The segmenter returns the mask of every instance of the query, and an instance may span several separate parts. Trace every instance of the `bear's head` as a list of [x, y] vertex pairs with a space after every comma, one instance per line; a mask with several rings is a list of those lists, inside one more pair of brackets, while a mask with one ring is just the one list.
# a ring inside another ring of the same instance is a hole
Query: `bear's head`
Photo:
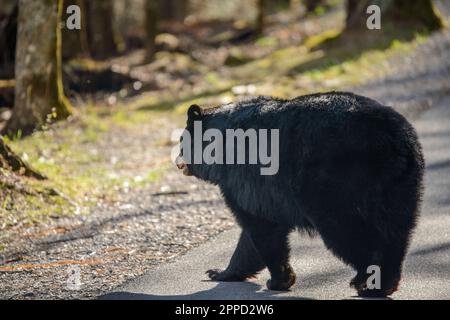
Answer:
[[202, 108], [195, 104], [190, 106], [187, 112], [187, 122], [185, 130], [183, 134], [180, 138], [180, 145], [181, 143], [180, 153], [176, 160], [176, 164], [179, 170], [183, 170], [183, 175], [189, 176], [193, 175], [198, 177], [196, 174], [197, 171], [194, 164], [194, 156], [195, 152], [200, 152], [203, 150], [195, 150], [194, 143], [195, 139], [194, 134], [199, 134], [199, 132], [195, 132], [194, 128], [196, 122], [202, 122], [204, 114]]

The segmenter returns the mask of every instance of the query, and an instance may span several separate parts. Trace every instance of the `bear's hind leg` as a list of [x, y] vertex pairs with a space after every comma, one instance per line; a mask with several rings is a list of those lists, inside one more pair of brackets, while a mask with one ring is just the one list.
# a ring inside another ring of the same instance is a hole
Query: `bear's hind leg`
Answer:
[[[392, 240], [392, 244], [386, 244], [386, 241], [376, 229], [354, 218], [351, 222], [343, 219], [333, 226], [322, 226], [319, 230], [326, 245], [340, 258], [345, 262], [353, 267], [357, 271], [357, 275], [351, 280], [350, 286], [356, 289], [359, 296], [364, 297], [385, 297], [391, 295], [397, 290], [400, 279], [402, 263], [407, 246], [406, 241], [400, 241], [400, 237]], [[372, 284], [376, 285], [373, 270], [368, 270], [368, 266], [375, 266], [379, 267], [379, 283], [380, 287], [369, 288], [369, 279]]]
[[[385, 297], [395, 292], [399, 280], [402, 257], [393, 252], [391, 247], [386, 247], [385, 242], [378, 231], [355, 217], [351, 220], [347, 219], [337, 219], [332, 223], [328, 224], [322, 224], [318, 229], [327, 247], [338, 257], [351, 266], [357, 271], [357, 275], [350, 281], [350, 286], [356, 289], [359, 296], [366, 297]], [[368, 269], [369, 266], [375, 266], [379, 267], [380, 273], [380, 288], [368, 288], [368, 280], [373, 275], [373, 271]]]
[[380, 265], [380, 269], [381, 285], [379, 289], [378, 288], [368, 289], [367, 287], [367, 283], [360, 283], [356, 288], [359, 296], [364, 297], [385, 297], [391, 295], [398, 290], [401, 277], [402, 265], [407, 246], [406, 241], [400, 241], [400, 243], [385, 245], [382, 257], [382, 261]]
[[243, 281], [254, 276], [264, 268], [265, 266], [248, 233], [244, 229], [241, 233], [239, 241], [237, 246], [227, 268], [224, 270], [213, 269], [206, 272], [211, 280], [218, 281]]

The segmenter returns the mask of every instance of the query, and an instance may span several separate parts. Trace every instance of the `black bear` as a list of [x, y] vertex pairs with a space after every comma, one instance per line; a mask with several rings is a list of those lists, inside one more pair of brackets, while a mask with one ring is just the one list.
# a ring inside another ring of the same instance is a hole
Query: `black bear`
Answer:
[[[226, 270], [207, 270], [209, 277], [217, 281], [243, 281], [267, 267], [272, 275], [266, 286], [272, 290], [286, 290], [294, 284], [296, 276], [289, 262], [288, 234], [295, 229], [321, 235], [326, 246], [341, 260], [355, 269], [357, 273], [350, 283], [361, 296], [387, 296], [396, 291], [400, 280], [403, 261], [420, 209], [424, 163], [421, 147], [414, 129], [404, 117], [392, 109], [366, 97], [344, 92], [333, 92], [298, 97], [292, 100], [285, 100], [268, 97], [260, 97], [204, 110], [196, 105], [189, 107], [186, 131], [193, 141], [181, 141], [182, 150], [176, 164], [186, 174], [218, 185], [226, 202], [242, 228], [241, 238]], [[251, 158], [251, 133], [245, 136], [246, 149], [239, 146], [229, 147], [228, 130], [252, 130], [265, 133], [259, 137], [268, 138], [268, 130], [277, 130], [279, 141], [271, 139], [269, 143], [271, 151], [278, 153], [277, 172], [263, 175], [261, 169], [266, 164], [261, 161], [233, 164], [226, 156], [232, 152], [234, 158], [244, 151], [246, 158]], [[196, 148], [194, 141], [200, 141], [201, 152], [206, 151], [211, 136], [227, 146], [210, 154], [218, 161], [207, 163], [194, 158], [198, 153], [185, 149]], [[367, 287], [367, 267], [373, 265], [380, 267], [381, 287]], [[210, 129], [215, 130], [206, 139], [201, 137]]]

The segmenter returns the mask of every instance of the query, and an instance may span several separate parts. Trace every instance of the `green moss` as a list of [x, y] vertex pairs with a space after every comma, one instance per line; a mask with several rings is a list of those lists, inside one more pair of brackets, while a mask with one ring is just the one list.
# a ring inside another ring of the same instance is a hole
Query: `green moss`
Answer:
[[77, 210], [76, 205], [67, 198], [62, 196], [54, 191], [54, 186], [47, 182], [39, 182], [33, 179], [24, 178], [19, 181], [15, 181], [8, 183], [0, 181], [1, 190], [0, 197], [2, 201], [2, 205], [0, 209], [0, 230], [11, 227], [18, 223], [27, 224], [46, 221], [51, 217], [71, 214]]
[[326, 7], [324, 6], [318, 6], [314, 11], [315, 14], [321, 16], [319, 15], [324, 15], [326, 12]]
[[119, 126], [123, 128], [131, 128], [138, 125], [148, 123], [156, 118], [154, 112], [150, 110], [130, 110], [127, 108], [121, 109], [123, 110], [118, 110], [111, 115], [111, 121], [114, 125]]
[[275, 37], [268, 36], [266, 37], [261, 37], [257, 39], [256, 44], [260, 46], [267, 47], [276, 47], [278, 44], [278, 39]]
[[246, 55], [244, 51], [236, 47], [231, 49], [230, 48], [228, 55], [225, 60], [224, 64], [227, 66], [232, 67], [236, 67], [246, 63], [252, 60], [248, 55]]
[[137, 100], [128, 107], [133, 110], [137, 109], [141, 111], [160, 111], [167, 112], [176, 109], [179, 105], [188, 103], [192, 101], [202, 101], [219, 96], [230, 91], [232, 87], [238, 83], [237, 81], [230, 79], [225, 79], [216, 85], [206, 88], [198, 93], [190, 92], [182, 93], [178, 95], [171, 94], [171, 93], [162, 95], [158, 97], [153, 96], [145, 97]]
[[329, 53], [328, 57], [323, 58], [312, 67], [300, 72], [290, 72], [287, 76], [280, 79], [279, 82], [274, 84], [269, 94], [275, 94], [284, 97], [290, 97], [313, 92], [321, 92], [334, 90], [338, 90], [344, 87], [355, 86], [374, 79], [381, 77], [389, 71], [386, 61], [396, 56], [404, 55], [410, 52], [419, 44], [424, 41], [424, 36], [419, 36], [413, 41], [392, 41], [391, 45], [386, 49], [373, 49], [367, 50], [353, 58], [347, 58], [339, 52], [335, 55]]
[[3, 202], [1, 206], [1, 209], [6, 210], [8, 206], [8, 205], [10, 202], [11, 198], [9, 194], [5, 194], [7, 195], [5, 196]]
[[171, 166], [170, 164], [165, 164], [158, 168], [152, 170], [146, 175], [142, 177], [143, 176], [134, 177], [130, 180], [131, 182], [129, 183], [131, 187], [141, 187], [154, 183], [158, 181], [162, 178], [164, 174]]
[[110, 67], [108, 63], [103, 61], [99, 61], [89, 58], [77, 58], [69, 61], [68, 64], [73, 67], [76, 68], [93, 72], [98, 72], [103, 71]]
[[305, 41], [304, 46], [308, 48], [310, 50], [331, 39], [335, 39], [341, 32], [341, 30], [337, 29], [331, 29], [323, 32], [317, 35], [314, 35], [310, 37]]

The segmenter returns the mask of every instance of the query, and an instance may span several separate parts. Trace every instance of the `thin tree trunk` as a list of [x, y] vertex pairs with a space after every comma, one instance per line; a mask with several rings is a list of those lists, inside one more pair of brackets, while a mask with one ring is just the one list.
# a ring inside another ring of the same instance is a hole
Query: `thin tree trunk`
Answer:
[[266, 7], [267, 3], [266, 0], [257, 0], [257, 7], [258, 11], [257, 12], [256, 31], [257, 34], [262, 35], [264, 30], [265, 24]]
[[18, 5], [18, 0], [10, 0], [0, 6], [0, 75], [0, 79], [6, 79], [14, 77], [14, 66], [16, 43], [17, 27]]
[[65, 26], [62, 32], [62, 55], [63, 59], [68, 59], [73, 58], [79, 56], [86, 57], [90, 56], [89, 52], [89, 48], [87, 32], [86, 13], [86, 0], [64, 0], [63, 21], [64, 19], [67, 8], [72, 5], [76, 5], [80, 7], [81, 15], [81, 30], [70, 30]]
[[175, 1], [175, 19], [180, 22], [184, 22], [188, 12], [188, 1], [186, 0], [177, 0], [179, 1]]
[[187, 15], [188, 9], [188, 0], [164, 0], [160, 2], [159, 11], [161, 20], [173, 20], [183, 22]]
[[67, 118], [71, 112], [71, 106], [64, 94], [63, 89], [61, 69], [61, 31], [59, 22], [62, 13], [63, 1], [43, 0], [20, 0], [19, 7], [18, 30], [15, 73], [16, 78], [15, 95], [15, 103], [12, 116], [6, 128], [8, 134], [13, 135], [20, 131], [24, 134], [28, 134], [48, 123], [55, 120]]
[[145, 21], [146, 37], [145, 41], [146, 51], [146, 58], [145, 56], [146, 63], [152, 61], [156, 50], [155, 40], [158, 30], [157, 26], [158, 22], [158, 0], [145, 0]]
[[388, 25], [399, 26], [397, 25], [414, 26], [416, 30], [423, 28], [431, 31], [439, 29], [443, 27], [442, 21], [435, 11], [431, 0], [347, 0], [347, 11], [346, 28], [349, 30], [361, 30], [366, 29], [366, 21], [368, 17], [366, 11], [369, 5], [378, 5], [381, 10], [381, 20], [383, 25]]
[[86, 2], [87, 18], [87, 27], [90, 51], [92, 56], [95, 58], [102, 59], [109, 57], [117, 53], [117, 47], [113, 23], [113, 7], [112, 0], [90, 0]]

